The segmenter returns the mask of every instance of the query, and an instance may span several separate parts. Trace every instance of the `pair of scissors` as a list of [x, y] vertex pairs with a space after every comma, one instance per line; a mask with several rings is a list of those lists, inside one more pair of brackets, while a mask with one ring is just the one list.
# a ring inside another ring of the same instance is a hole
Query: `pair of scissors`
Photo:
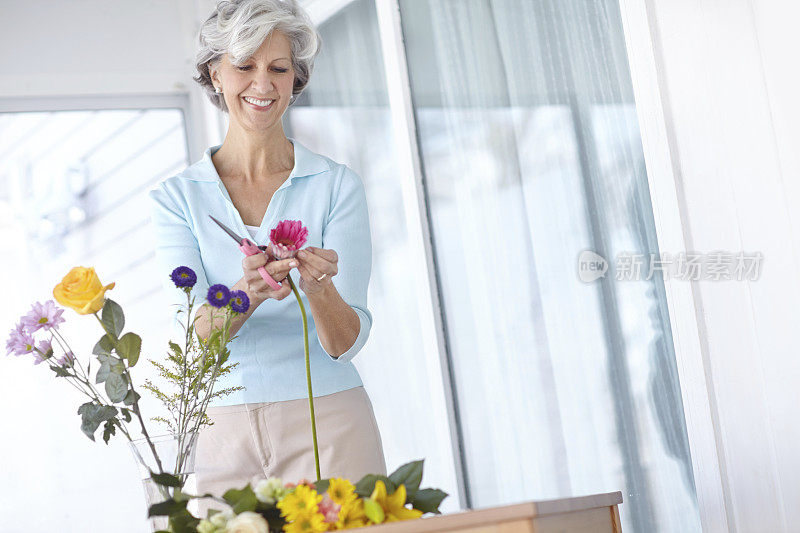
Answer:
[[[250, 256], [261, 253], [266, 251], [268, 247], [266, 245], [256, 246], [253, 242], [246, 238], [242, 238], [214, 217], [210, 215], [208, 216], [216, 223], [237, 242], [239, 248], [246, 256]], [[280, 284], [274, 280], [270, 274], [268, 274], [264, 266], [258, 267], [258, 272], [267, 284], [274, 290], [278, 290], [282, 288]]]

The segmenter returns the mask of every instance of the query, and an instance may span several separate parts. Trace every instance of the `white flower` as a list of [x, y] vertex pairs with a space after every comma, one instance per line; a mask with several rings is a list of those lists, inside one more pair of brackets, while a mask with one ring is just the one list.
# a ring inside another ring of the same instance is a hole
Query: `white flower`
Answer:
[[269, 527], [267, 522], [260, 514], [253, 512], [247, 511], [238, 515], [229, 521], [225, 530], [226, 533], [269, 533]]
[[208, 519], [212, 524], [218, 528], [225, 528], [229, 520], [234, 519], [235, 515], [231, 509], [226, 509], [223, 511], [215, 514]]
[[278, 499], [283, 498], [285, 491], [283, 484], [282, 479], [278, 477], [270, 477], [270, 478], [260, 480], [256, 485], [254, 492], [258, 500], [271, 505], [276, 503]]
[[206, 519], [201, 519], [197, 526], [198, 533], [215, 533], [219, 530], [213, 523]]

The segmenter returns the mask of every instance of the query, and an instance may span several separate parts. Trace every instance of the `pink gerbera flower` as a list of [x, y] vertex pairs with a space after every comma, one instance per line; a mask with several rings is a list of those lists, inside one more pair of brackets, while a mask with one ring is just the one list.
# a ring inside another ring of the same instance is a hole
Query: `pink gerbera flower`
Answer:
[[56, 307], [54, 300], [49, 300], [43, 303], [39, 302], [34, 303], [30, 312], [22, 318], [22, 324], [26, 327], [28, 332], [33, 333], [40, 329], [49, 330], [53, 328], [57, 328], [59, 324], [65, 322], [62, 316], [64, 309]]
[[295, 256], [297, 252], [305, 243], [309, 233], [306, 227], [298, 220], [282, 220], [270, 233], [271, 249], [274, 257], [279, 260], [291, 258]]

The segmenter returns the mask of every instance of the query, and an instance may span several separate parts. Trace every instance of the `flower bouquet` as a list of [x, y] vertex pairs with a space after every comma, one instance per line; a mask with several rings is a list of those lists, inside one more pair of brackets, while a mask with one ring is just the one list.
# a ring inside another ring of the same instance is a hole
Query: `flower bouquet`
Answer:
[[[35, 364], [46, 363], [60, 377], [89, 399], [78, 408], [83, 433], [94, 442], [97, 429], [103, 424], [103, 440], [107, 443], [118, 430], [129, 440], [133, 454], [145, 473], [143, 477], [148, 504], [172, 497], [173, 489], [156, 482], [161, 474], [172, 473], [184, 483], [192, 472], [198, 432], [203, 425], [212, 423], [206, 415], [207, 404], [213, 399], [243, 388], [238, 386], [214, 392], [215, 380], [231, 371], [238, 363], [228, 364], [228, 334], [231, 316], [246, 312], [249, 306], [247, 294], [242, 291], [229, 291], [224, 285], [209, 288], [207, 299], [210, 305], [225, 312], [226, 320], [222, 329], [213, 331], [205, 340], [193, 335], [193, 324], [187, 324], [183, 347], [171, 341], [166, 363], [150, 361], [175, 388], [173, 394], [164, 393], [148, 379], [143, 387], [159, 398], [171, 415], [171, 419], [160, 417], [150, 418], [168, 425], [170, 434], [151, 437], [139, 406], [140, 395], [134, 386], [131, 370], [138, 362], [141, 349], [141, 337], [132, 332], [122, 333], [126, 320], [121, 306], [104, 295], [115, 283], [103, 286], [93, 268], [74, 267], [52, 291], [58, 302], [82, 315], [94, 315], [104, 332], [91, 351], [99, 363], [93, 380], [91, 359], [84, 365], [58, 327], [64, 322], [63, 311], [51, 300], [34, 304], [30, 312], [22, 317], [11, 332], [6, 346], [8, 353], [18, 356], [33, 354]], [[196, 280], [195, 272], [186, 267], [178, 267], [171, 274], [172, 281], [187, 294], [187, 315], [191, 315], [194, 299], [189, 299], [190, 291]], [[137, 438], [131, 425], [134, 417], [144, 438]], [[56, 357], [56, 347], [63, 353]], [[46, 338], [36, 341], [44, 334]]]
[[[206, 340], [196, 335], [191, 317], [195, 299], [189, 295], [198, 277], [189, 267], [179, 266], [170, 275], [176, 287], [186, 292], [187, 302], [183, 346], [171, 341], [166, 363], [150, 361], [175, 390], [168, 395], [147, 379], [143, 387], [163, 403], [172, 418], [151, 417], [169, 427], [170, 457], [164, 458], [159, 436], [151, 439], [139, 406], [140, 395], [135, 389], [131, 371], [139, 360], [142, 338], [132, 332], [123, 333], [125, 321], [121, 306], [104, 296], [115, 284], [102, 285], [93, 268], [74, 267], [52, 291], [56, 301], [82, 315], [93, 314], [104, 332], [92, 350], [100, 365], [92, 382], [90, 361], [84, 366], [59, 330], [64, 310], [56, 307], [54, 302], [36, 303], [12, 330], [7, 343], [7, 351], [18, 356], [33, 354], [35, 365], [44, 362], [59, 376], [90, 399], [78, 408], [82, 430], [92, 441], [101, 424], [106, 445], [118, 429], [130, 442], [134, 455], [146, 473], [145, 484], [149, 516], [158, 531], [207, 533], [211, 532], [328, 531], [416, 518], [426, 513], [439, 513], [438, 507], [447, 494], [439, 489], [420, 489], [423, 460], [407, 463], [388, 476], [368, 474], [355, 484], [344, 478], [321, 479], [311, 383], [307, 317], [301, 297], [290, 275], [288, 280], [300, 307], [303, 323], [306, 370], [317, 480], [283, 484], [280, 478], [264, 479], [254, 487], [230, 488], [220, 499], [210, 494], [194, 495], [189, 492], [187, 482], [192, 472], [198, 432], [202, 426], [213, 423], [205, 413], [211, 399], [245, 388], [237, 386], [214, 392], [215, 380], [231, 371], [238, 363], [228, 364], [231, 318], [248, 311], [250, 302], [245, 291], [232, 291], [220, 283], [209, 287], [206, 302], [224, 316], [222, 326], [218, 328], [216, 311], [211, 314], [212, 328]], [[305, 242], [308, 232], [299, 221], [282, 221], [270, 234], [272, 255], [277, 259], [293, 257]], [[210, 510], [205, 520], [195, 517], [186, 509], [190, 500], [209, 497], [229, 507], [226, 511]], [[144, 438], [134, 439], [130, 425], [135, 417]], [[35, 336], [50, 335], [37, 343]], [[54, 343], [63, 353], [56, 357]], [[105, 395], [95, 385], [103, 384]]]

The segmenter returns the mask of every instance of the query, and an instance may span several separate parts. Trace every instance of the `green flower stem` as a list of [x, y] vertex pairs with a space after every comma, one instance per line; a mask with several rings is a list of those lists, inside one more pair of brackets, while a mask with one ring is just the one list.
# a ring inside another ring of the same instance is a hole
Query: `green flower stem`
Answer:
[[311, 418], [312, 433], [316, 472], [316, 479], [321, 480], [316, 429], [313, 399], [310, 364], [310, 358], [308, 332], [307, 315], [299, 292], [292, 279], [290, 274], [287, 274], [287, 278], [300, 307], [303, 325], [305, 358], [307, 383]]
[[[124, 363], [125, 373], [132, 392], [134, 392], [133, 410], [139, 420], [143, 434], [151, 450], [160, 471], [163, 472], [163, 467], [154, 445], [148, 433], [140, 411], [133, 385], [133, 381], [128, 370], [128, 365]], [[112, 340], [115, 346], [117, 342], [116, 336], [109, 331], [96, 312], [91, 314], [93, 314], [98, 321], [105, 332]]]

